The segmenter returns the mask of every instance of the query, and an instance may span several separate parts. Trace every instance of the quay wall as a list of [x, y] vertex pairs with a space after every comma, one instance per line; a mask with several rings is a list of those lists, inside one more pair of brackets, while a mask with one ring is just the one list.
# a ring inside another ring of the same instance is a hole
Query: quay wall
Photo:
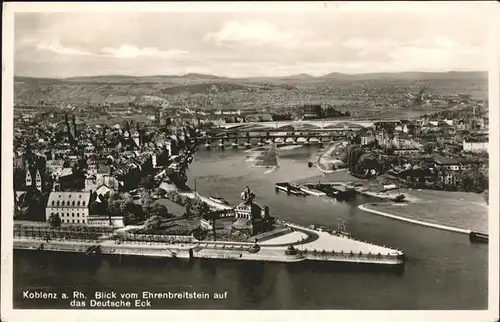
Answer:
[[[253, 261], [276, 262], [299, 262], [307, 260], [330, 262], [349, 263], [363, 263], [387, 265], [393, 265], [404, 264], [404, 260], [403, 256], [385, 256], [378, 257], [374, 255], [358, 254], [343, 254], [336, 252], [326, 253], [298, 252], [294, 255], [285, 255], [285, 247], [275, 248], [270, 247], [266, 248], [262, 247], [258, 252], [254, 253], [249, 252], [247, 248], [248, 244], [240, 243], [244, 245], [227, 245], [223, 248], [221, 244], [202, 245], [192, 244], [175, 245], [173, 246], [160, 243], [149, 243], [148, 245], [128, 244], [107, 244], [61, 241], [53, 241], [47, 242], [43, 240], [29, 239], [14, 239], [14, 249], [20, 249], [36, 251], [49, 251], [79, 253], [85, 253], [91, 246], [100, 246], [100, 253], [106, 255], [124, 255], [152, 257], [175, 258], [183, 258], [188, 259], [195, 258], [236, 260]], [[43, 244], [43, 248], [39, 247]]]
[[439, 224], [436, 224], [422, 221], [408, 218], [391, 214], [370, 208], [369, 207], [370, 204], [366, 204], [358, 206], [358, 208], [369, 213], [371, 213], [390, 218], [407, 222], [424, 226], [455, 232], [466, 234], [469, 234], [471, 231], [467, 229], [452, 227]]
[[404, 255], [381, 255], [359, 254], [355, 253], [351, 254], [340, 253], [338, 252], [322, 254], [323, 253], [314, 253], [308, 252], [302, 254], [307, 260], [324, 261], [329, 261], [349, 263], [379, 264], [392, 265], [397, 265], [404, 264], [405, 260]]
[[93, 243], [58, 241], [53, 241], [47, 242], [43, 240], [28, 240], [14, 239], [14, 249], [18, 249], [46, 251], [68, 252], [77, 253], [85, 253], [91, 246], [100, 246], [100, 253], [108, 255], [127, 255], [153, 257], [190, 258], [189, 249], [191, 248], [171, 246], [163, 244], [162, 246], [146, 245], [131, 245], [115, 244], [105, 245], [97, 243]]
[[259, 252], [255, 253], [246, 252], [234, 250], [227, 250], [223, 251], [214, 249], [204, 249], [194, 253], [194, 258], [221, 259], [241, 260], [246, 261], [254, 261], [277, 262], [298, 262], [306, 260], [303, 256], [299, 254], [295, 255], [285, 255], [284, 250], [277, 252], [268, 251], [261, 249]]

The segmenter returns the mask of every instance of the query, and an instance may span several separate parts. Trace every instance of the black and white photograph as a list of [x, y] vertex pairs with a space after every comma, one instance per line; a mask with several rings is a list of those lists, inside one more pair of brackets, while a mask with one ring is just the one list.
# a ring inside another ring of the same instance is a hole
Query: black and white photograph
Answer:
[[[138, 316], [124, 313], [120, 320], [170, 320], [168, 311], [196, 311], [210, 321], [210, 310], [272, 311], [284, 314], [302, 311], [461, 311], [452, 320], [498, 321], [498, 57], [494, 13], [500, 6], [495, 2], [371, 3], [335, 2], [191, 3], [182, 4], [86, 3], [9, 4], [11, 45], [4, 34], [3, 76], [11, 85], [2, 92], [2, 245], [2, 319], [14, 322], [15, 312], [28, 312], [34, 320], [38, 311], [78, 310], [70, 318], [86, 321], [86, 312], [110, 310], [142, 311]], [[165, 312], [152, 319], [146, 310]], [[3, 305], [10, 300], [9, 318]], [[248, 319], [264, 320], [258, 314]]]

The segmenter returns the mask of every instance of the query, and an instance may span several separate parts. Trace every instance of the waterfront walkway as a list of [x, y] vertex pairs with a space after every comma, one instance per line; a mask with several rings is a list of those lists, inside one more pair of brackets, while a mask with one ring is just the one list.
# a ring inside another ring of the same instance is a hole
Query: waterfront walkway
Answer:
[[308, 232], [316, 234], [319, 237], [313, 241], [303, 244], [298, 247], [299, 250], [316, 251], [337, 252], [350, 253], [350, 252], [357, 253], [370, 254], [395, 255], [403, 255], [402, 251], [383, 246], [376, 245], [365, 241], [360, 241], [349, 237], [332, 234], [315, 230], [294, 224], [290, 223], [286, 223], [286, 225], [300, 231]]
[[373, 204], [366, 204], [358, 206], [358, 208], [369, 213], [371, 213], [382, 216], [394, 219], [411, 223], [429, 227], [434, 228], [450, 231], [466, 234], [470, 234], [471, 230], [443, 225], [439, 224], [426, 222], [405, 217], [401, 216], [394, 215], [389, 213], [373, 209], [369, 206]]

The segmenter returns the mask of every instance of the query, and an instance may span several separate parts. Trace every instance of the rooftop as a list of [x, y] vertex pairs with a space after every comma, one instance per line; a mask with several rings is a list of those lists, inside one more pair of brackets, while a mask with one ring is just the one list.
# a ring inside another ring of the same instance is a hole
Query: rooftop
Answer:
[[459, 161], [451, 158], [440, 156], [436, 156], [435, 158], [434, 156], [434, 160], [437, 164], [444, 165], [458, 165], [459, 163]]

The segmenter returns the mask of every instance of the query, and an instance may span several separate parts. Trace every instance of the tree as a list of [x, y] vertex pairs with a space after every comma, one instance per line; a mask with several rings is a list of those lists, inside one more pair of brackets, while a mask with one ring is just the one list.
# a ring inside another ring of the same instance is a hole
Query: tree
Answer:
[[49, 218], [48, 221], [51, 227], [60, 227], [61, 225], [61, 219], [58, 214], [56, 214], [52, 213]]
[[25, 185], [25, 170], [21, 168], [15, 167], [14, 170], [14, 190], [21, 190]]
[[156, 216], [157, 217], [166, 218], [171, 217], [171, 214], [169, 214], [168, 210], [164, 205], [157, 203], [152, 206], [150, 214], [151, 214], [151, 218]]
[[154, 189], [155, 185], [155, 183], [154, 179], [152, 175], [147, 175], [142, 178], [140, 182], [140, 185], [146, 189]]
[[185, 207], [188, 214], [200, 217], [205, 214], [210, 210], [209, 206], [204, 202], [197, 198], [196, 198], [187, 203]]
[[436, 143], [434, 142], [427, 142], [423, 144], [422, 149], [423, 149], [425, 153], [431, 154], [434, 150], [436, 147]]
[[181, 206], [182, 205], [187, 205], [190, 201], [191, 203], [191, 198], [188, 197], [184, 195], [180, 195], [179, 198]]
[[151, 216], [144, 224], [144, 229], [147, 230], [155, 230], [159, 228], [160, 228], [161, 223], [162, 221], [162, 217], [158, 216]]
[[124, 226], [130, 225], [137, 224], [140, 220], [135, 214], [131, 212], [128, 212], [123, 215]]

